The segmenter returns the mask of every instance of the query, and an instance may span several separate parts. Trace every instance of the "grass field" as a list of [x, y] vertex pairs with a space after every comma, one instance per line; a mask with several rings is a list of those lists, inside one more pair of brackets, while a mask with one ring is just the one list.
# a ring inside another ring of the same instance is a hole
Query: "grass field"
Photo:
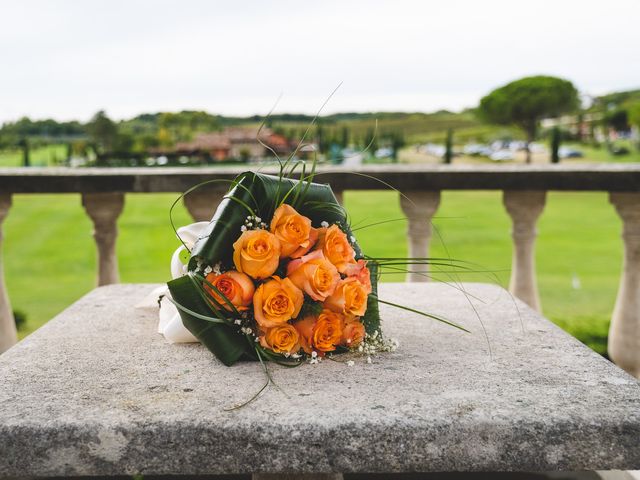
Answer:
[[[30, 151], [30, 162], [32, 166], [54, 166], [59, 165], [59, 162], [66, 158], [67, 152], [67, 146], [63, 144], [53, 144], [44, 146], [32, 148]], [[8, 149], [6, 150], [0, 150], [0, 167], [14, 167], [23, 166], [23, 152], [19, 149]]]
[[[602, 353], [606, 347], [606, 333], [619, 279], [621, 258], [620, 223], [604, 193], [550, 193], [539, 226], [538, 250], [538, 276], [544, 313], [560, 325]], [[13, 206], [4, 225], [5, 238], [4, 253], [6, 279], [14, 309], [27, 313], [27, 325], [20, 331], [23, 336], [34, 330], [92, 288], [95, 280], [95, 249], [91, 235], [92, 227], [81, 206], [79, 195], [15, 195]], [[435, 223], [452, 257], [476, 262], [496, 272], [504, 285], [508, 281], [511, 253], [510, 224], [502, 205], [500, 192], [444, 192], [440, 209]], [[118, 253], [122, 282], [163, 282], [169, 278], [169, 257], [176, 246], [167, 219], [168, 206], [175, 196], [165, 194], [127, 195], [125, 210], [119, 222]], [[383, 219], [396, 219], [402, 217], [395, 192], [346, 192], [345, 202], [354, 222], [366, 224]], [[406, 256], [406, 224], [403, 220], [357, 231], [363, 249], [373, 256]], [[431, 256], [442, 256], [445, 252], [442, 243], [435, 238]], [[181, 208], [177, 213], [177, 223], [184, 224], [189, 222], [188, 214]], [[485, 275], [475, 274], [463, 278], [470, 281], [488, 281]], [[398, 276], [388, 275], [384, 281], [402, 280]]]

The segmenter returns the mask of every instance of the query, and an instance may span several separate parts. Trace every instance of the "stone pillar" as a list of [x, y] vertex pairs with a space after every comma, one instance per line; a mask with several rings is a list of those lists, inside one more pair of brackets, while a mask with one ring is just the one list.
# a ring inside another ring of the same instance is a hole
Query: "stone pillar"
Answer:
[[615, 207], [623, 222], [623, 229], [622, 236], [624, 247], [623, 268], [617, 297], [609, 330], [608, 341], [608, 355], [619, 366], [636, 377], [640, 378], [640, 193], [623, 193], [611, 192], [610, 201]]
[[537, 234], [536, 223], [545, 206], [546, 191], [503, 191], [503, 203], [512, 220], [513, 255], [509, 288], [510, 292], [536, 310], [541, 310], [536, 278], [535, 255], [535, 241]]
[[197, 190], [189, 193], [183, 197], [183, 203], [195, 222], [206, 221], [210, 221], [217, 207], [226, 193], [228, 192], [228, 187], [226, 184], [223, 188], [219, 188], [203, 190]]
[[87, 213], [94, 225], [94, 238], [96, 242], [98, 254], [98, 266], [97, 285], [101, 286], [120, 282], [116, 252], [116, 241], [118, 233], [116, 222], [124, 207], [124, 193], [110, 192], [108, 193], [82, 193], [82, 203]]
[[9, 298], [4, 279], [2, 255], [2, 245], [3, 241], [2, 224], [8, 212], [11, 205], [11, 194], [0, 194], [0, 354], [7, 350], [17, 342], [17, 334], [15, 322]]
[[[440, 203], [440, 191], [409, 191], [400, 196], [400, 205], [408, 221], [408, 227], [407, 231], [408, 241], [408, 257], [424, 258], [428, 257], [429, 243], [432, 233], [431, 221]], [[408, 265], [411, 272], [407, 274], [406, 280], [410, 282], [424, 282], [428, 281], [427, 273], [428, 269], [428, 265]]]
[[343, 480], [343, 474], [252, 474], [252, 480]]

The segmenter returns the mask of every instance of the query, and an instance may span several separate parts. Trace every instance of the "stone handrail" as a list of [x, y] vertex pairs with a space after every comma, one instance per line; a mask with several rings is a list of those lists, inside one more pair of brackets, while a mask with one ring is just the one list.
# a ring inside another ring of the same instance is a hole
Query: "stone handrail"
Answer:
[[[370, 165], [347, 169], [338, 167], [320, 168], [315, 181], [331, 184], [340, 201], [344, 190], [386, 189], [391, 185], [401, 191], [400, 205], [408, 220], [409, 256], [427, 257], [431, 232], [430, 222], [438, 207], [442, 190], [503, 190], [503, 203], [513, 223], [512, 237], [514, 246], [510, 291], [535, 309], [540, 309], [535, 270], [535, 249], [536, 223], [543, 210], [547, 191], [610, 191], [610, 200], [623, 221], [624, 262], [619, 291], [609, 333], [608, 354], [619, 366], [640, 378], [640, 165], [620, 164], [579, 164], [534, 166]], [[83, 206], [94, 224], [94, 235], [98, 251], [98, 286], [118, 282], [118, 270], [116, 257], [117, 219], [123, 208], [126, 193], [183, 192], [197, 183], [212, 179], [230, 180], [245, 169], [233, 167], [184, 168], [112, 168], [108, 169], [26, 168], [0, 169], [0, 226], [11, 205], [11, 194], [54, 193], [81, 193]], [[185, 206], [196, 221], [210, 219], [217, 201], [224, 193], [226, 183], [208, 185], [184, 198]], [[2, 275], [2, 264], [0, 258], [0, 353], [16, 342], [16, 332]], [[417, 268], [406, 279], [410, 281], [426, 281], [425, 271]], [[272, 166], [260, 169], [265, 173], [276, 172]]]

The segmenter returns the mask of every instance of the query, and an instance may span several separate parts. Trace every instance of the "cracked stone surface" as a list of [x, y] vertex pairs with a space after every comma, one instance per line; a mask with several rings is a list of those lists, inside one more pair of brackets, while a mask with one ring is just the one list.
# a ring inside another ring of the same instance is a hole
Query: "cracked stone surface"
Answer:
[[[381, 284], [380, 298], [444, 316], [473, 330], [469, 335], [418, 315], [381, 305], [384, 333], [401, 341], [397, 352], [376, 356], [369, 365], [363, 357], [350, 357], [356, 364], [348, 367], [345, 356], [289, 370], [272, 364], [270, 370], [281, 391], [273, 387], [247, 407], [230, 412], [223, 409], [246, 400], [261, 387], [265, 377], [257, 362], [225, 367], [199, 344], [168, 345], [156, 332], [157, 312], [134, 307], [157, 285], [115, 285], [96, 289], [0, 357], [0, 476], [26, 476], [166, 474], [377, 472], [626, 469], [640, 468], [640, 383], [564, 332], [495, 285], [465, 284], [471, 298], [446, 285], [435, 284]], [[487, 331], [492, 355], [479, 322], [468, 302], [473, 302]]]

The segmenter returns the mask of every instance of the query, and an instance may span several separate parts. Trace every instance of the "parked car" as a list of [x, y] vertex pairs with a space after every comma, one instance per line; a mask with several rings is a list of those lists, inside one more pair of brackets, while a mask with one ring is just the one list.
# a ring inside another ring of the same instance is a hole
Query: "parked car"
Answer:
[[581, 158], [584, 156], [582, 151], [576, 149], [571, 147], [570, 147], [563, 146], [558, 149], [558, 154], [559, 158], [563, 159], [570, 158]]
[[494, 161], [511, 161], [515, 159], [514, 153], [510, 150], [504, 149], [499, 150], [495, 151], [489, 155], [489, 158]]
[[441, 158], [445, 155], [446, 149], [444, 146], [437, 144], [431, 143], [420, 146], [420, 152], [437, 157]]
[[374, 154], [375, 157], [380, 159], [383, 158], [388, 158], [393, 156], [393, 148], [384, 147], [376, 150]]
[[479, 144], [468, 144], [463, 147], [463, 152], [465, 155], [476, 156], [490, 156], [493, 152], [492, 148], [487, 145]]

